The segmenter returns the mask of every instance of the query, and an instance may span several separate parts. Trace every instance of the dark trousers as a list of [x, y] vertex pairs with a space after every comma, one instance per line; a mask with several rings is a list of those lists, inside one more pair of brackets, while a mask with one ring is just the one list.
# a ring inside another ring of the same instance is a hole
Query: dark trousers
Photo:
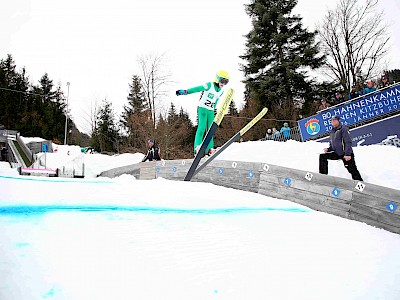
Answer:
[[321, 154], [320, 153], [319, 164], [319, 173], [324, 174], [328, 174], [328, 160], [337, 160], [341, 159], [343, 161], [344, 165], [348, 171], [351, 175], [353, 180], [356, 180], [363, 181], [363, 180], [357, 168], [354, 157], [354, 154], [351, 154], [351, 159], [347, 162], [344, 158], [344, 156], [340, 156], [338, 155], [334, 152], [329, 152]]

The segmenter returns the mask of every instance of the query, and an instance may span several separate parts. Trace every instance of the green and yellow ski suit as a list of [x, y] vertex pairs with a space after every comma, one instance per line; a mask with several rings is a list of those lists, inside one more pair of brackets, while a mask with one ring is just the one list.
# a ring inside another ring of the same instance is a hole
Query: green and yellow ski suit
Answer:
[[[219, 87], [218, 83], [213, 82], [209, 82], [204, 85], [191, 88], [187, 90], [187, 94], [202, 92], [198, 105], [198, 126], [195, 137], [194, 146], [194, 151], [196, 154], [196, 147], [200, 146], [206, 133], [212, 124], [214, 117], [214, 110], [216, 109], [218, 100], [219, 100], [223, 93], [223, 89]], [[211, 140], [206, 150], [206, 154], [212, 148], [214, 148], [214, 139]]]

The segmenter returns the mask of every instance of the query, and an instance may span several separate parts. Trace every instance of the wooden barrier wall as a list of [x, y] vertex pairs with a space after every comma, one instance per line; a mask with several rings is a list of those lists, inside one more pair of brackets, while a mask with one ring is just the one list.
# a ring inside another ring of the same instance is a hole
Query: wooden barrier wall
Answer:
[[[400, 191], [372, 184], [316, 173], [282, 167], [265, 163], [215, 160], [194, 177], [191, 181], [209, 182], [218, 185], [262, 194], [268, 196], [292, 201], [316, 210], [353, 220], [362, 222], [399, 234], [400, 230]], [[160, 177], [172, 180], [183, 180], [190, 166], [192, 159], [186, 160], [177, 160], [142, 163], [115, 169], [104, 172], [100, 176], [114, 177], [126, 173], [134, 175], [137, 179], [154, 179]]]

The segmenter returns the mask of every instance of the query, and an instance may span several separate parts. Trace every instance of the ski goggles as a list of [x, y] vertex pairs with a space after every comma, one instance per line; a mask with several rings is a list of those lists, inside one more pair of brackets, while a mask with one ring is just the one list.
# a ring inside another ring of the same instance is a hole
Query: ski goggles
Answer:
[[228, 84], [229, 80], [229, 79], [221, 77], [220, 77], [217, 75], [218, 82], [224, 84], [224, 85]]

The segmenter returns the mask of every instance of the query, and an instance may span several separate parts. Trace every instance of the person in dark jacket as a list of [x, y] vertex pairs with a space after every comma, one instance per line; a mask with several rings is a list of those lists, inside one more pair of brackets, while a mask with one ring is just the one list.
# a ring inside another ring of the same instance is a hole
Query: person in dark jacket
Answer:
[[154, 160], [159, 161], [161, 160], [160, 153], [160, 149], [158, 145], [154, 139], [150, 139], [149, 141], [148, 139], [148, 149], [149, 147], [147, 154], [143, 159], [142, 162], [144, 162], [148, 160], [150, 161]]
[[345, 101], [344, 100], [344, 99], [340, 92], [337, 92], [335, 95], [335, 97], [333, 101], [333, 106], [335, 106]]
[[385, 88], [389, 86], [390, 86], [389, 79], [388, 75], [386, 74], [384, 74], [381, 79], [381, 81], [378, 88], [380, 89]]
[[353, 85], [351, 90], [348, 96], [348, 100], [355, 99], [361, 96], [362, 94], [361, 92], [357, 91], [357, 86], [355, 85]]
[[333, 116], [331, 121], [333, 128], [330, 134], [330, 139], [329, 148], [324, 148], [324, 154], [320, 154], [319, 161], [319, 173], [324, 174], [328, 174], [328, 160], [337, 160], [341, 159], [343, 161], [344, 165], [351, 175], [353, 180], [363, 181], [363, 180], [358, 170], [355, 162], [354, 155], [352, 148], [352, 143], [348, 128], [340, 122], [340, 116]]

